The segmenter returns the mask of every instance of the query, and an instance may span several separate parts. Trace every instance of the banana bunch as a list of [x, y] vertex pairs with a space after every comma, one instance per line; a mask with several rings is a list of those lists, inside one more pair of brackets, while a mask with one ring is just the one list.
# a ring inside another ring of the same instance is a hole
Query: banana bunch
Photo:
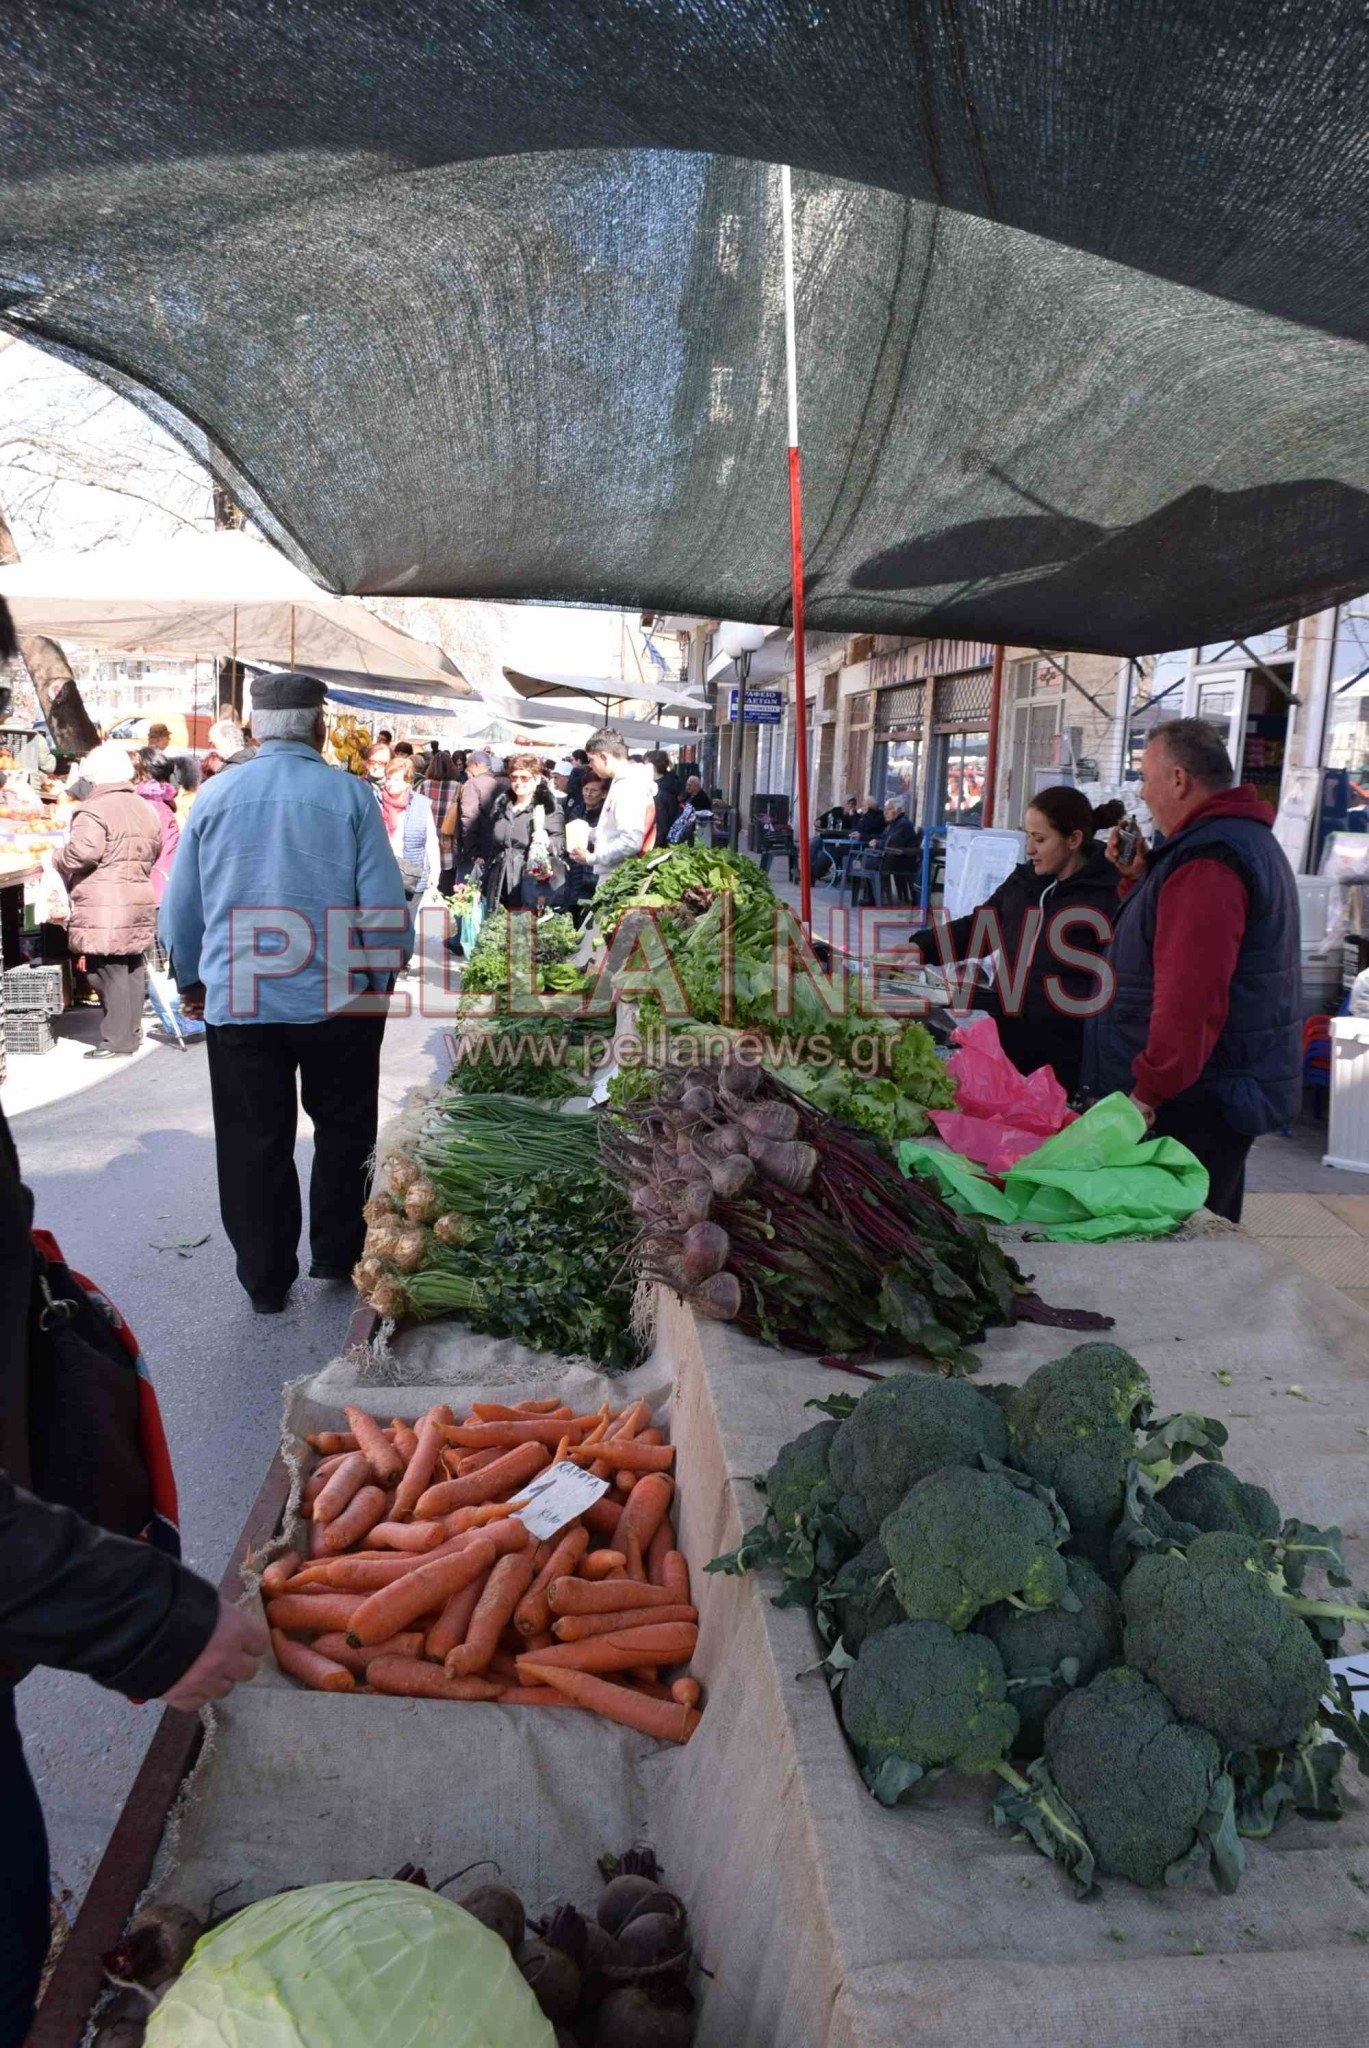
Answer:
[[352, 713], [342, 712], [337, 715], [329, 729], [329, 747], [338, 764], [351, 773], [362, 776], [367, 773], [367, 757], [371, 742], [370, 732]]

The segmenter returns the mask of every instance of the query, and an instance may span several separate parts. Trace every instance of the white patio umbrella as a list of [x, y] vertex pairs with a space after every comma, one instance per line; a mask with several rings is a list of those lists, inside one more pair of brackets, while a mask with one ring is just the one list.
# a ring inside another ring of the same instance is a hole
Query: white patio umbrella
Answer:
[[471, 697], [473, 688], [439, 647], [415, 638], [375, 616], [357, 598], [333, 596], [311, 581], [274, 548], [239, 530], [119, 548], [38, 554], [0, 570], [0, 595], [8, 601], [19, 631], [120, 651], [223, 657], [311, 670], [346, 672], [353, 679], [419, 684], [434, 697]]

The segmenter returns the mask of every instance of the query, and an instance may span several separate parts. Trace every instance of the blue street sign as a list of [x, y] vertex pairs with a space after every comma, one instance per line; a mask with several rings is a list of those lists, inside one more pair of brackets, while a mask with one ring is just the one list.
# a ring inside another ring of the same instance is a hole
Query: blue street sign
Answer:
[[[773, 725], [781, 723], [783, 704], [783, 691], [776, 689], [747, 690], [744, 722]], [[736, 722], [738, 691], [732, 688], [729, 692], [728, 722]]]

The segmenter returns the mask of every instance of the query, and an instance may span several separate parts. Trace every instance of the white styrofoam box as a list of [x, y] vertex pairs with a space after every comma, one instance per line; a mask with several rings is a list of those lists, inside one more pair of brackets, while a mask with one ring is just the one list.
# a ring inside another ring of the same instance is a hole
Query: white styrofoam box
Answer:
[[1304, 953], [1327, 945], [1334, 880], [1329, 875], [1299, 875], [1295, 877], [1298, 893], [1300, 917], [1300, 943]]
[[1369, 1174], [1369, 1019], [1336, 1017], [1331, 1020], [1331, 1085], [1328, 1141], [1323, 1165]]

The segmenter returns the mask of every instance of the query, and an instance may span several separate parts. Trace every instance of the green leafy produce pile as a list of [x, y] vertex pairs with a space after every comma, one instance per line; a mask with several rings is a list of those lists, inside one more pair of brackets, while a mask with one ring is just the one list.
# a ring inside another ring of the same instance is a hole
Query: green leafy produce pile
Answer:
[[593, 1115], [559, 1111], [506, 1095], [473, 1095], [450, 1090], [436, 1106], [414, 1158], [389, 1159], [367, 1208], [368, 1236], [354, 1277], [363, 1296], [386, 1318], [458, 1316], [477, 1330], [562, 1356], [588, 1358], [607, 1372], [624, 1372], [640, 1361], [641, 1344], [632, 1327], [632, 1285], [620, 1250], [631, 1221], [621, 1194], [597, 1169]]
[[684, 847], [660, 849], [626, 860], [600, 881], [593, 897], [593, 920], [597, 932], [610, 939], [625, 910], [633, 907], [662, 909], [683, 903], [690, 910], [705, 910], [719, 893], [730, 893], [742, 913], [753, 904], [772, 905], [776, 899], [767, 878], [754, 861], [722, 849]]
[[[1094, 1341], [1040, 1367], [1018, 1388], [901, 1373], [864, 1393], [808, 1403], [829, 1417], [786, 1445], [759, 1483], [768, 1500], [765, 1521], [707, 1569], [729, 1573], [777, 1565], [782, 1581], [776, 1605], [806, 1605], [814, 1620], [841, 1723], [871, 1793], [888, 1806], [921, 1796], [945, 1772], [994, 1773], [993, 1819], [1063, 1865], [1082, 1897], [1102, 1872], [1143, 1886], [1184, 1884], [1209, 1872], [1219, 1891], [1234, 1891], [1245, 1866], [1244, 1840], [1266, 1837], [1287, 1813], [1336, 1820], [1343, 1810], [1338, 1776], [1347, 1749], [1369, 1776], [1369, 1715], [1357, 1713], [1345, 1680], [1327, 1670], [1347, 1621], [1369, 1623], [1369, 1610], [1346, 1601], [1341, 1533], [1285, 1518], [1268, 1493], [1224, 1466], [1225, 1427], [1195, 1414], [1155, 1418], [1146, 1372], [1119, 1346]], [[1305, 1590], [1313, 1566], [1326, 1578], [1325, 1598]]]
[[[591, 988], [594, 980], [571, 965], [571, 957], [579, 948], [582, 936], [565, 913], [543, 911], [535, 917], [535, 959], [542, 988], [555, 992], [580, 992]], [[509, 983], [510, 914], [502, 909], [484, 920], [474, 949], [461, 974], [462, 998], [504, 993]], [[532, 914], [519, 912], [513, 921], [512, 942], [515, 950], [526, 945], [534, 920]]]
[[804, 1103], [758, 1066], [731, 1059], [683, 1078], [659, 1075], [654, 1089], [622, 1104], [599, 1123], [600, 1155], [638, 1222], [631, 1259], [641, 1277], [673, 1287], [699, 1312], [780, 1347], [827, 1352], [920, 1353], [950, 1371], [974, 1371], [977, 1360], [967, 1348], [991, 1324], [1032, 1318], [1082, 1329], [1104, 1327], [1105, 1318], [1048, 1308], [1030, 1293], [1014, 1265], [977, 1224], [953, 1214], [929, 1181], [901, 1175], [887, 1150]]
[[524, 1098], [556, 1101], [587, 1094], [594, 1083], [596, 1059], [602, 1059], [605, 1040], [605, 1018], [563, 1019], [553, 1016], [499, 1018], [486, 1029], [470, 1029], [462, 1035], [454, 1077], [462, 1088], [481, 1094], [508, 1093]]

